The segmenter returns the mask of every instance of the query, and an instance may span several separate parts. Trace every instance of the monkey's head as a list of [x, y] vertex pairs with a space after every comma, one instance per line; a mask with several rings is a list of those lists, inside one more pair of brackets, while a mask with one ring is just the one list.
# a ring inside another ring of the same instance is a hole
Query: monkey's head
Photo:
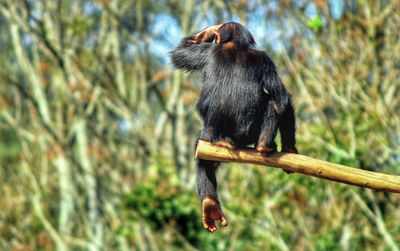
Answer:
[[256, 44], [254, 39], [252, 35], [247, 28], [240, 24], [235, 22], [229, 22], [221, 25], [215, 32], [215, 42], [219, 44], [224, 44], [229, 42], [233, 43], [234, 46], [240, 49], [246, 49]]

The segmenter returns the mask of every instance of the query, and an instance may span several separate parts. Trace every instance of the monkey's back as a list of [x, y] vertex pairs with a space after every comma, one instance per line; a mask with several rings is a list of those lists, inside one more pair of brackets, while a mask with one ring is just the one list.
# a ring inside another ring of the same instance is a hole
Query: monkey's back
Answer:
[[203, 83], [197, 108], [204, 121], [205, 128], [213, 130], [214, 140], [218, 140], [227, 137], [231, 138], [237, 145], [247, 145], [255, 142], [259, 136], [261, 123], [262, 119], [262, 115], [267, 105], [267, 97], [263, 91], [263, 81], [265, 53], [254, 51], [249, 52], [225, 51], [220, 49], [205, 67], [202, 72], [202, 79]]

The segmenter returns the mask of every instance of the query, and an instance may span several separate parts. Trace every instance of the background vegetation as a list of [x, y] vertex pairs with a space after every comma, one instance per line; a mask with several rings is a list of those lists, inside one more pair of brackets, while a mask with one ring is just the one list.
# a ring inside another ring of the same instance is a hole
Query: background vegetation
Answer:
[[399, 195], [372, 191], [261, 167], [230, 164], [221, 168], [219, 174], [221, 199], [230, 223], [229, 227], [211, 235], [202, 229], [198, 202], [194, 187], [193, 143], [202, 124], [194, 108], [200, 87], [196, 74], [185, 74], [174, 70], [169, 62], [168, 52], [176, 46], [182, 36], [213, 24], [234, 20], [245, 24], [254, 34], [260, 49], [266, 50], [276, 63], [286, 85], [293, 95], [298, 123], [298, 147], [301, 153], [325, 160], [381, 172], [400, 174], [400, 2], [395, 0], [356, 0], [350, 1], [298, 0], [272, 1], [242, 0], [228, 1], [98, 0], [76, 1], [0, 0], [0, 250], [326, 250], [400, 250]]

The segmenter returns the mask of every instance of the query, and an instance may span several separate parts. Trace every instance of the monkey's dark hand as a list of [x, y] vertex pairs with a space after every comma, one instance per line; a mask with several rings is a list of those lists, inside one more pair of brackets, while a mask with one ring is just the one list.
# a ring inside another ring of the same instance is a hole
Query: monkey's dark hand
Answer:
[[208, 231], [212, 233], [216, 231], [217, 229], [215, 222], [216, 221], [221, 221], [221, 225], [225, 227], [225, 226], [229, 225], [222, 211], [218, 201], [214, 198], [210, 196], [206, 196], [202, 201], [203, 224], [204, 228]]
[[288, 148], [284, 147], [282, 148], [282, 152], [290, 153], [297, 154], [298, 154], [298, 151], [296, 147], [292, 148]]

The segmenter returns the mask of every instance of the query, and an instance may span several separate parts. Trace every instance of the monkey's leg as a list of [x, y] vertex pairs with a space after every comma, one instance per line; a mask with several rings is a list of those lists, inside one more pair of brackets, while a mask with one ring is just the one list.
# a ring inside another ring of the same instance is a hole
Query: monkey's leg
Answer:
[[[227, 226], [227, 221], [222, 211], [218, 198], [217, 189], [216, 172], [218, 165], [219, 167], [220, 162], [205, 160], [197, 160], [197, 174], [196, 179], [197, 189], [199, 196], [200, 201], [202, 205], [203, 225], [209, 232], [215, 232], [217, 229], [215, 222], [216, 221], [220, 220], [222, 226]], [[200, 134], [199, 139], [211, 142], [211, 137], [207, 137], [207, 136], [204, 130]]]
[[204, 160], [197, 160], [197, 177], [196, 181], [197, 185], [197, 189], [202, 206], [203, 222], [203, 226], [210, 232], [215, 232], [217, 229], [215, 222], [216, 221], [220, 220], [222, 226], [227, 226], [227, 221], [222, 211], [218, 197], [216, 189], [217, 189], [216, 172], [219, 162]]
[[297, 153], [299, 153], [298, 152], [295, 145], [296, 144], [295, 137], [295, 121], [294, 110], [292, 105], [290, 101], [283, 114], [279, 115], [278, 116], [278, 126], [280, 131], [282, 146], [282, 152]]
[[272, 101], [269, 101], [267, 107], [264, 112], [263, 116], [263, 120], [261, 128], [260, 135], [258, 141], [256, 145], [256, 150], [263, 153], [267, 153], [276, 151], [276, 145], [274, 141], [275, 138], [277, 133], [278, 125], [278, 119], [277, 114], [275, 111], [274, 105]]

